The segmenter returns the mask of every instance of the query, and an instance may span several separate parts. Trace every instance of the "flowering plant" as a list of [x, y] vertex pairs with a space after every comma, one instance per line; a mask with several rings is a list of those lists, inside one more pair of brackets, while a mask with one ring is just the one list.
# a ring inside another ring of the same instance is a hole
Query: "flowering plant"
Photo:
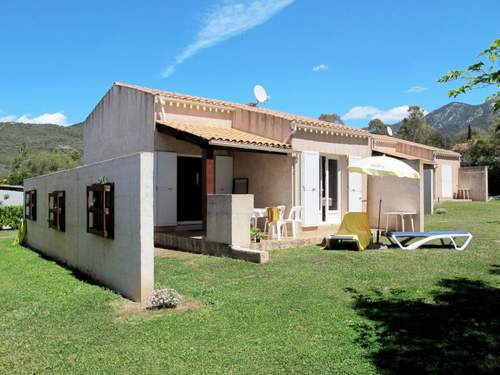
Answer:
[[173, 308], [177, 306], [181, 302], [181, 298], [178, 292], [173, 289], [168, 288], [164, 289], [158, 289], [154, 290], [149, 299], [150, 304], [150, 308]]

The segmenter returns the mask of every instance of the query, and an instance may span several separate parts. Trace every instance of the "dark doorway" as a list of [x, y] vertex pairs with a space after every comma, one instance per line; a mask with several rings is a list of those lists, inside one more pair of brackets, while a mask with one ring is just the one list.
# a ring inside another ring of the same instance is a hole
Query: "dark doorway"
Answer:
[[177, 181], [178, 185], [177, 190], [177, 221], [181, 222], [202, 221], [202, 159], [197, 157], [186, 157], [178, 156], [177, 161]]

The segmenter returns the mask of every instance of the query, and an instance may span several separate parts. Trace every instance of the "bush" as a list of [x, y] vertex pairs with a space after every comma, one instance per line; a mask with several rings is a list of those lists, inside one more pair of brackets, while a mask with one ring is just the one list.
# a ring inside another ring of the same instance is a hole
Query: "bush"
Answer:
[[9, 226], [13, 229], [18, 229], [20, 220], [23, 218], [23, 206], [0, 206], [0, 230], [4, 226]]
[[177, 306], [181, 302], [181, 298], [179, 294], [176, 290], [172, 289], [160, 289], [154, 290], [150, 298], [150, 308], [173, 308]]
[[439, 207], [441, 208], [436, 208], [434, 211], [435, 214], [447, 214], [448, 212], [445, 208]]

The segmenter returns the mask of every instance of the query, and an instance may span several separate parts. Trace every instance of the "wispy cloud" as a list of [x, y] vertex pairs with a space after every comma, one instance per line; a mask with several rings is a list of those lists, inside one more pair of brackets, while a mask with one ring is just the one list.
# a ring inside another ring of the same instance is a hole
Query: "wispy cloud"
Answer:
[[406, 90], [407, 93], [421, 93], [428, 90], [428, 88], [420, 85], [416, 85], [411, 87]]
[[166, 78], [172, 75], [175, 71], [175, 67], [196, 54], [203, 49], [212, 47], [223, 41], [238, 35], [259, 25], [265, 22], [295, 1], [296, 0], [243, 0], [237, 1], [233, 0], [219, 3], [207, 12], [194, 41], [183, 49], [176, 57], [174, 63], [165, 67], [162, 72], [162, 77]]
[[[383, 110], [378, 108], [374, 106], [357, 106], [350, 109], [342, 118], [344, 120], [352, 120], [373, 119], [377, 118], [387, 123], [396, 122], [403, 120], [408, 114], [409, 106], [407, 105], [402, 105], [387, 110]], [[429, 112], [423, 110], [425, 115]]]
[[322, 64], [317, 65], [312, 68], [312, 71], [315, 72], [326, 70], [329, 68], [328, 65], [322, 63]]
[[61, 112], [54, 113], [47, 113], [37, 116], [33, 117], [28, 114], [24, 114], [20, 116], [8, 115], [0, 117], [0, 122], [18, 122], [34, 124], [48, 124], [67, 125], [67, 117]]
[[344, 120], [350, 120], [365, 119], [377, 114], [381, 112], [380, 109], [377, 108], [373, 106], [356, 106], [352, 108], [341, 118]]

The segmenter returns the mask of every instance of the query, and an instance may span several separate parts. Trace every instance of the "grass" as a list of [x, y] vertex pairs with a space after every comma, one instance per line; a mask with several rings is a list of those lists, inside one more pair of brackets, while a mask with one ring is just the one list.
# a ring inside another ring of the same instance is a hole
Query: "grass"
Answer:
[[500, 364], [500, 201], [486, 203], [454, 203], [445, 205], [449, 214], [427, 217], [428, 230], [468, 229], [476, 238], [465, 252], [432, 249], [409, 252], [393, 249], [361, 252], [327, 251], [314, 247], [273, 252], [270, 264], [258, 265], [234, 260], [189, 254], [156, 259], [156, 287], [172, 287], [191, 300], [199, 302], [201, 307], [151, 316], [139, 314], [116, 320], [116, 306], [124, 300], [107, 289], [80, 280], [71, 272], [27, 249], [11, 244], [14, 233], [0, 233], [0, 372], [8, 374], [21, 373], [145, 373], [337, 373], [341, 374], [410, 373], [499, 373]]

